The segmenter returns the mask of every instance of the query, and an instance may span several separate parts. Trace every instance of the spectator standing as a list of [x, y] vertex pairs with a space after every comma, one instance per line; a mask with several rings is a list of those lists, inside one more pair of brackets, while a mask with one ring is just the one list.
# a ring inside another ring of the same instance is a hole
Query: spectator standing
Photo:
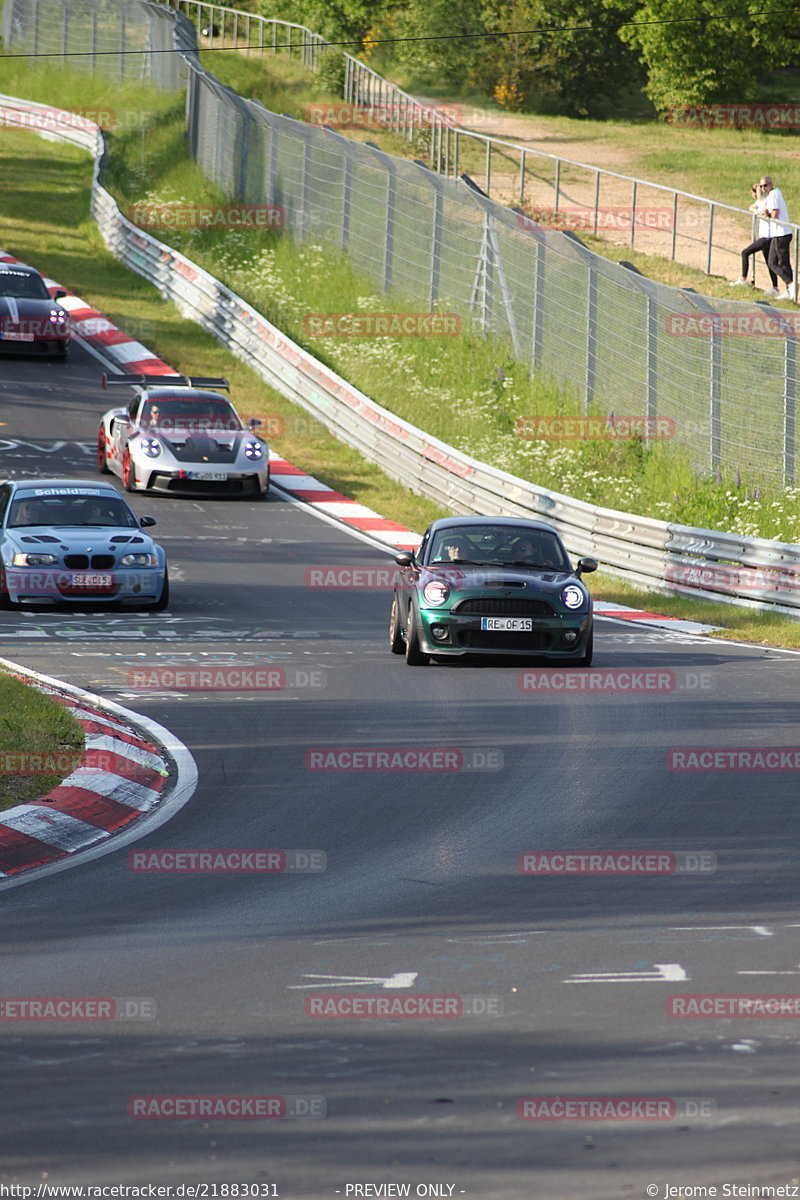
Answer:
[[[766, 204], [766, 194], [762, 189], [760, 184], [753, 184], [750, 189], [753, 200], [748, 210], [758, 215], [756, 239], [741, 251], [742, 272], [740, 277], [731, 282], [731, 286], [744, 286], [749, 285], [750, 258], [762, 253], [770, 276], [771, 288], [764, 293], [769, 297], [778, 297], [778, 278], [769, 263], [769, 253], [771, 245], [770, 220], [765, 214]], [[755, 263], [753, 273], [753, 285], [755, 281]]]
[[785, 284], [785, 290], [776, 297], [780, 300], [795, 300], [796, 290], [790, 261], [789, 252], [792, 235], [787, 206], [780, 189], [775, 187], [771, 177], [765, 176], [759, 181], [759, 192], [766, 193], [765, 212], [770, 219], [771, 246], [769, 251], [768, 264]]

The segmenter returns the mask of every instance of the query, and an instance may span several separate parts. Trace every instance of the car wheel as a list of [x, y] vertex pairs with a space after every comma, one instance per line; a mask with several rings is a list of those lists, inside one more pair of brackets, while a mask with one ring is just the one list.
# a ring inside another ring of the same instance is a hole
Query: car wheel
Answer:
[[587, 640], [586, 650], [583, 656], [575, 661], [577, 666], [591, 666], [593, 655], [593, 630], [591, 630], [588, 641]]
[[396, 595], [393, 595], [390, 615], [389, 638], [390, 650], [392, 654], [401, 655], [405, 653], [405, 644], [400, 625], [399, 603]]
[[164, 582], [160, 596], [155, 605], [151, 606], [151, 611], [162, 611], [167, 608], [169, 601], [170, 589], [168, 568], [165, 568]]
[[420, 649], [419, 636], [413, 606], [409, 605], [405, 642], [405, 652], [406, 662], [408, 666], [427, 665], [429, 661], [429, 656], [423, 653]]
[[135, 491], [133, 469], [130, 456], [130, 450], [126, 448], [123, 459], [122, 470], [122, 480], [126, 491], [131, 492]]
[[106, 440], [105, 428], [102, 424], [98, 435], [97, 452], [97, 460], [98, 468], [101, 473], [111, 473], [107, 463]]

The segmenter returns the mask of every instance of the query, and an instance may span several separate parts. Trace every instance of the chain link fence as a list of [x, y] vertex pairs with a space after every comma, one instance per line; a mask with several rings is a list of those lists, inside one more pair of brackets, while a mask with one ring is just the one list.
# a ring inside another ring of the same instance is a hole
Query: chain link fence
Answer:
[[[504, 340], [518, 360], [578, 398], [584, 413], [645, 418], [645, 433], [669, 437], [686, 448], [697, 470], [739, 473], [742, 483], [795, 484], [795, 418], [797, 391], [796, 315], [759, 304], [707, 300], [698, 294], [661, 285], [589, 251], [572, 235], [536, 225], [522, 214], [490, 200], [468, 177], [446, 178], [421, 163], [395, 157], [321, 127], [274, 114], [255, 101], [244, 101], [198, 65], [195, 55], [162, 55], [188, 67], [187, 119], [190, 150], [210, 178], [233, 200], [282, 207], [291, 236], [323, 243], [341, 251], [385, 292], [392, 290], [429, 309], [460, 314], [467, 327]], [[142, 13], [136, 37], [151, 37], [169, 11], [134, 0], [120, 6], [111, 0], [6, 0], [3, 29], [11, 28], [20, 9], [36, 16], [39, 44], [54, 45], [68, 23], [75, 43], [86, 45], [103, 14], [115, 13], [117, 46], [133, 44], [133, 13]]]
[[145, 0], [5, 0], [0, 30], [4, 43], [15, 52], [41, 56], [36, 61], [44, 65], [60, 64], [79, 71], [98, 71], [122, 82], [149, 82], [162, 89], [176, 91], [185, 85], [188, 71], [185, 60], [174, 52], [177, 45], [188, 51], [194, 44], [194, 30], [189, 20]]

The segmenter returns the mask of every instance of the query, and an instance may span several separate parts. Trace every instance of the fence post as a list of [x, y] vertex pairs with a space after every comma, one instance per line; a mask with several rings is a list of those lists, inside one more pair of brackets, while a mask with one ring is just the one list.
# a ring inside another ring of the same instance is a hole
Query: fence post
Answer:
[[560, 177], [561, 159], [556, 159], [556, 170], [554, 187], [555, 193], [554, 213], [557, 215], [559, 206], [560, 184]]
[[441, 246], [443, 211], [443, 198], [439, 187], [434, 187], [434, 199], [431, 240], [431, 265], [429, 301], [431, 311], [439, 298], [439, 289], [441, 265]]
[[127, 41], [126, 30], [126, 17], [123, 9], [120, 16], [120, 47], [121, 45], [119, 76], [121, 81], [125, 80], [126, 62], [126, 58], [124, 50]]
[[635, 179], [632, 183], [631, 212], [631, 222], [630, 245], [632, 249], [634, 245], [636, 212], [637, 183]]
[[[62, 0], [62, 65], [66, 65], [66, 55], [68, 47], [69, 29], [69, 12], [66, 0]], [[123, 25], [123, 34], [124, 32], [124, 23]]]
[[710, 469], [714, 472], [721, 468], [721, 413], [720, 409], [721, 389], [722, 336], [718, 323], [715, 321], [710, 340], [709, 423], [709, 435]]
[[343, 194], [342, 213], [342, 238], [341, 245], [343, 251], [347, 251], [349, 244], [350, 225], [352, 194], [352, 161], [350, 155], [345, 154], [344, 160]]
[[536, 234], [535, 253], [533, 312], [533, 323], [531, 369], [534, 374], [543, 357], [543, 324], [545, 301], [545, 266], [546, 244], [544, 237]]
[[794, 486], [795, 476], [795, 421], [797, 390], [796, 337], [792, 322], [782, 321], [784, 328], [784, 402], [783, 425], [783, 486]]
[[92, 11], [91, 48], [91, 62], [93, 72], [97, 69], [96, 63], [97, 47], [97, 11], [95, 7]]
[[709, 206], [708, 232], [707, 239], [707, 251], [706, 274], [711, 274], [712, 245], [713, 231], [714, 209], [715, 207], [712, 201]]
[[524, 201], [525, 177], [525, 150], [521, 150], [520, 169], [519, 192], [519, 199], [521, 205]]
[[678, 200], [678, 193], [674, 191], [673, 198], [672, 236], [671, 241], [671, 259], [675, 261], [677, 226]]
[[491, 140], [487, 139], [486, 144], [485, 182], [484, 191], [487, 196], [490, 196], [491, 168]]
[[597, 269], [593, 259], [586, 257], [588, 275], [587, 288], [586, 364], [585, 387], [585, 411], [594, 399], [597, 361]]
[[648, 293], [646, 299], [647, 341], [646, 356], [646, 411], [645, 444], [649, 444], [650, 438], [650, 431], [656, 429], [658, 388], [657, 366], [658, 362], [658, 307], [653, 297]]
[[397, 191], [395, 170], [388, 159], [386, 163], [387, 173], [387, 200], [384, 272], [383, 284], [385, 292], [389, 292], [392, 286], [393, 268]]

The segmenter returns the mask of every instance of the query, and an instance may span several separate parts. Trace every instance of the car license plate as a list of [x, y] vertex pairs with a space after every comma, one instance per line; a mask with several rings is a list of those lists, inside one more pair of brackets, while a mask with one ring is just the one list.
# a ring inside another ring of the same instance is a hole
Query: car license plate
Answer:
[[34, 334], [32, 333], [13, 331], [4, 331], [1, 336], [5, 340], [9, 340], [29, 342], [34, 342]]
[[97, 589], [113, 587], [113, 576], [108, 574], [72, 574], [72, 587]]
[[508, 617], [485, 617], [481, 619], [481, 630], [500, 631], [508, 631], [527, 632], [532, 631], [532, 618]]
[[190, 478], [205, 481], [227, 481], [229, 475], [225, 472], [203, 471], [194, 471], [190, 473]]

